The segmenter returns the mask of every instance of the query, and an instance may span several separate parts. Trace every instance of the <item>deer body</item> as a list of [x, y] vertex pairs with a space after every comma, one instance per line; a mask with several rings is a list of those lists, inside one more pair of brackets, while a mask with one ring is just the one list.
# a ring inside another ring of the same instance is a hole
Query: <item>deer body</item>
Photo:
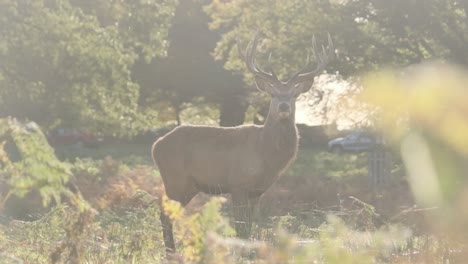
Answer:
[[[227, 193], [231, 194], [237, 235], [241, 237], [249, 237], [252, 220], [252, 213], [261, 195], [279, 178], [281, 174], [292, 162], [296, 156], [298, 145], [298, 135], [294, 117], [296, 100], [299, 95], [309, 90], [316, 74], [321, 71], [328, 61], [332, 50], [332, 44], [329, 37], [330, 46], [326, 49], [322, 47], [323, 55], [316, 54], [315, 40], [313, 43], [318, 65], [315, 71], [305, 73], [303, 69], [295, 74], [286, 82], [279, 81], [273, 72], [269, 73], [260, 70], [255, 64], [255, 56], [257, 41], [255, 37], [245, 57], [247, 68], [254, 73], [256, 84], [258, 89], [267, 93], [272, 97], [267, 118], [263, 126], [249, 125], [227, 128], [204, 126], [180, 126], [155, 142], [152, 149], [153, 158], [160, 171], [168, 198], [178, 201], [184, 207], [197, 193], [220, 194]], [[162, 212], [160, 216], [163, 229], [163, 234], [167, 253], [172, 253], [175, 249], [171, 220]]]
[[298, 139], [296, 125], [291, 122], [281, 124], [260, 126], [252, 125], [227, 128], [200, 126], [180, 126], [155, 143], [153, 149], [153, 156], [161, 172], [168, 197], [181, 202], [188, 201], [199, 191], [212, 194], [232, 193], [237, 190], [241, 190], [246, 193], [262, 193], [267, 190], [280, 174], [294, 158], [296, 154]]

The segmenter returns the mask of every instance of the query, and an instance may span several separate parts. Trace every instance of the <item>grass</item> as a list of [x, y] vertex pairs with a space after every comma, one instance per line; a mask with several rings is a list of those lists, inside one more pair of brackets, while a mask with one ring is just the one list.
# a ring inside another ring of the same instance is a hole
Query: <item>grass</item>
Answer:
[[153, 163], [151, 156], [151, 149], [152, 143], [148, 142], [147, 144], [142, 143], [122, 142], [117, 143], [108, 143], [96, 148], [88, 148], [77, 145], [61, 146], [55, 148], [56, 155], [62, 160], [74, 161], [78, 158], [80, 159], [87, 158], [97, 160], [101, 160], [107, 157], [111, 157], [114, 159], [129, 165], [152, 165]]
[[294, 165], [289, 170], [288, 175], [302, 177], [312, 173], [321, 175], [332, 178], [360, 176], [367, 174], [367, 153], [352, 153], [334, 154], [320, 148], [300, 148], [297, 159]]
[[[300, 150], [297, 161], [262, 199], [256, 224], [250, 241], [239, 240], [230, 235], [226, 209], [229, 203], [207, 202], [210, 197], [200, 195], [176, 221], [176, 241], [190, 241], [179, 245], [180, 258], [187, 263], [455, 263], [467, 251], [465, 247], [435, 233], [411, 233], [420, 217], [413, 221], [407, 214], [400, 218], [391, 218], [402, 210], [401, 205], [412, 206], [412, 201], [403, 197], [410, 191], [393, 186], [381, 193], [383, 202], [374, 204], [366, 183], [366, 156], [349, 154], [337, 155], [321, 150], [305, 148]], [[35, 221], [22, 221], [5, 218], [0, 227], [0, 255], [9, 263], [64, 263], [75, 259], [74, 250], [81, 253], [78, 263], [161, 263], [165, 261], [159, 218], [159, 205], [162, 195], [161, 180], [150, 159], [150, 145], [125, 143], [105, 146], [98, 149], [87, 149], [74, 146], [55, 150], [60, 159], [72, 162], [72, 171], [83, 196], [94, 208], [80, 213], [68, 205], [57, 206], [37, 217]], [[27, 199], [18, 203], [28, 203]]]

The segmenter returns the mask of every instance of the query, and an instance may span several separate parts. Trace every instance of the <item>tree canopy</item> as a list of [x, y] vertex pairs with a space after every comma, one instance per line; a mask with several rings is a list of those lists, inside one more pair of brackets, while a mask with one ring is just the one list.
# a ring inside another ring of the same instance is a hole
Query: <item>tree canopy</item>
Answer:
[[218, 44], [215, 53], [218, 59], [227, 58], [225, 68], [239, 72], [242, 68], [235, 47], [235, 40], [238, 36], [245, 44], [257, 29], [266, 37], [262, 44], [263, 51], [273, 51], [272, 63], [283, 76], [303, 65], [313, 35], [324, 41], [327, 32], [332, 35], [339, 58], [329, 67], [330, 71], [337, 71], [346, 76], [381, 67], [406, 65], [434, 58], [448, 59], [464, 65], [468, 64], [466, 51], [468, 43], [467, 19], [468, 1], [440, 0], [387, 1], [383, 0], [347, 0], [343, 1], [331, 0], [316, 0], [312, 1], [300, 0], [287, 1], [273, 0], [263, 0], [251, 1], [242, 0], [238, 1], [214, 1], [205, 8], [212, 18], [211, 27], [216, 30], [226, 31], [222, 39]]
[[[168, 38], [171, 44], [168, 50], [168, 57], [153, 60], [148, 64], [143, 61], [138, 62], [134, 71], [135, 79], [141, 86], [143, 104], [152, 107], [157, 107], [159, 112], [165, 112], [179, 123], [188, 120], [181, 120], [181, 112], [189, 112], [196, 108], [200, 110], [210, 108], [219, 113], [212, 113], [211, 118], [215, 120], [219, 118], [221, 125], [241, 125], [244, 121], [244, 114], [246, 106], [244, 85], [241, 78], [224, 69], [222, 62], [215, 62], [211, 54], [221, 36], [216, 32], [210, 31], [208, 27], [209, 18], [203, 11], [202, 6], [210, 1], [183, 1], [177, 6]], [[205, 110], [203, 115], [209, 115]]]
[[15, 117], [32, 119], [45, 127], [56, 125], [74, 126], [116, 134], [125, 134], [132, 130], [142, 118], [138, 110], [139, 87], [131, 78], [131, 68], [137, 58], [142, 55], [147, 59], [164, 56], [167, 48], [167, 33], [176, 3], [176, 0], [126, 2], [120, 1], [53, 0], [25, 1], [1, 0], [0, 5], [0, 33], [2, 37], [0, 41], [0, 59], [2, 63], [0, 70], [0, 112], [2, 116], [14, 115]]
[[258, 65], [268, 65], [268, 54], [272, 51], [271, 66], [282, 79], [303, 67], [315, 36], [319, 45], [326, 44], [327, 34], [331, 34], [338, 57], [327, 67], [327, 71], [347, 77], [383, 67], [404, 66], [430, 59], [450, 60], [468, 66], [467, 0], [414, 0], [410, 1], [358, 0], [290, 0], [185, 1], [169, 0], [125, 1], [99, 0], [28, 0], [22, 1], [0, 0], [0, 108], [0, 115], [33, 120], [43, 127], [68, 126], [115, 134], [126, 134], [149, 122], [180, 119], [180, 112], [188, 107], [195, 113], [194, 109], [206, 109], [200, 115], [219, 113], [220, 125], [237, 125], [243, 122], [249, 101], [250, 92], [236, 75], [243, 74], [245, 83], [252, 86], [252, 79], [240, 59], [236, 45], [238, 38], [243, 50], [258, 30], [263, 38], [259, 44]]

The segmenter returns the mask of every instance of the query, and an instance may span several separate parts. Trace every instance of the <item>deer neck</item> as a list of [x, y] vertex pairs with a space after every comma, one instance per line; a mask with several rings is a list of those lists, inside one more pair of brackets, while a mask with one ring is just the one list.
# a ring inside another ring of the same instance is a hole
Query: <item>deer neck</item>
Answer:
[[281, 166], [286, 166], [289, 161], [293, 159], [296, 153], [297, 148], [298, 144], [298, 138], [297, 129], [294, 118], [286, 120], [276, 120], [268, 116], [264, 125], [262, 133], [262, 148], [266, 156], [268, 157], [267, 160], [271, 161]]

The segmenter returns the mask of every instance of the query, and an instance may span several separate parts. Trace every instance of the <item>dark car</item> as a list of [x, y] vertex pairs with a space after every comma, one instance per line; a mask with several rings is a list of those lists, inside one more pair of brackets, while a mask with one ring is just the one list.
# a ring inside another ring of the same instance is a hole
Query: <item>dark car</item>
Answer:
[[329, 141], [328, 144], [328, 149], [334, 153], [347, 152], [358, 152], [367, 151], [383, 144], [383, 140], [373, 133], [365, 131], [354, 131], [344, 137], [337, 138]]
[[61, 129], [56, 129], [49, 132], [47, 136], [50, 145], [54, 146], [65, 145], [78, 145], [86, 147], [99, 147], [102, 142], [102, 138], [95, 135], [89, 132], [77, 130], [78, 129], [59, 128]]

